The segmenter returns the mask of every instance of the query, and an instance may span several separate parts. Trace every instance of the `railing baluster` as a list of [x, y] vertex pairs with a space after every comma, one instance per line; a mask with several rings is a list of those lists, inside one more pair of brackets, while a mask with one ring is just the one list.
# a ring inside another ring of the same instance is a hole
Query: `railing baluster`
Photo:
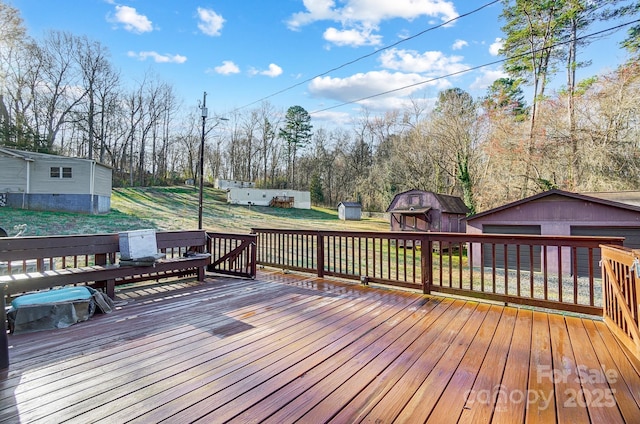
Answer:
[[558, 264], [557, 262], [558, 272], [558, 289], [557, 287], [558, 295], [558, 301], [562, 302], [563, 300], [562, 285], [563, 285], [562, 272], [562, 247], [558, 245], [557, 252], [557, 258]]

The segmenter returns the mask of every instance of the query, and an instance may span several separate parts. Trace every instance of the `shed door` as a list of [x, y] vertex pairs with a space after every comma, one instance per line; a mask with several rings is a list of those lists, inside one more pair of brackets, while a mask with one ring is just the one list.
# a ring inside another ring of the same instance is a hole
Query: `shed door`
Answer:
[[[640, 249], [640, 228], [636, 227], [601, 227], [571, 226], [571, 235], [580, 236], [596, 236], [619, 237], [625, 237], [623, 244], [627, 248]], [[588, 249], [577, 249], [578, 276], [588, 276]], [[598, 249], [593, 251], [593, 265], [596, 275], [601, 274], [597, 270], [601, 269], [599, 264], [601, 257], [600, 250]]]
[[[483, 233], [490, 234], [541, 235], [541, 227], [538, 225], [483, 225]], [[521, 246], [519, 254], [520, 258], [520, 268], [523, 270], [531, 270], [531, 249], [533, 249], [533, 271], [541, 271], [541, 246]], [[517, 261], [516, 255], [517, 251], [515, 245], [507, 245], [507, 257], [508, 263], [511, 268], [515, 268]], [[495, 245], [496, 265], [497, 268], [504, 268], [504, 245]], [[484, 266], [488, 267], [492, 266], [492, 248], [490, 244], [485, 244], [483, 247], [483, 258]]]

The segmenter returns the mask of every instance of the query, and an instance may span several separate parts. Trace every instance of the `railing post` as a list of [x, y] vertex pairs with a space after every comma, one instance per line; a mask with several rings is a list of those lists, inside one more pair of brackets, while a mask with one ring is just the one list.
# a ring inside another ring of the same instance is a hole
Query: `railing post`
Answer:
[[316, 241], [317, 249], [316, 253], [317, 271], [317, 276], [321, 278], [324, 277], [324, 266], [325, 262], [324, 251], [324, 237], [322, 231], [316, 231]]
[[251, 278], [255, 280], [257, 273], [257, 254], [258, 244], [257, 246], [258, 236], [254, 234], [254, 240], [251, 242], [250, 247], [250, 262], [251, 260], [250, 268]]
[[5, 298], [6, 298], [6, 284], [0, 284], [0, 330], [3, 332], [0, 335], [0, 369], [9, 369], [9, 347], [8, 334]]
[[[630, 273], [634, 279], [633, 286], [635, 290], [634, 294], [636, 301], [635, 309], [636, 315], [640, 321], [640, 249], [632, 249], [633, 261], [633, 272]], [[640, 322], [637, 324], [640, 325]]]
[[421, 240], [421, 281], [423, 289], [423, 294], [429, 294], [431, 291], [433, 260], [432, 252], [433, 250], [433, 243], [428, 235], [424, 235]]

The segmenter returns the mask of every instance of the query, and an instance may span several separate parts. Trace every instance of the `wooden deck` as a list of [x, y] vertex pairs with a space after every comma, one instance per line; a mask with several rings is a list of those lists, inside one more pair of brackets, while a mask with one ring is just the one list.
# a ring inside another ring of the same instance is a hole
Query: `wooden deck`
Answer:
[[354, 422], [505, 423], [541, 422], [600, 423], [640, 423], [640, 365], [629, 357], [602, 322], [483, 303], [374, 288], [304, 276], [262, 270], [255, 280], [210, 277], [206, 284], [187, 281], [129, 289], [120, 288], [118, 310], [66, 329], [11, 336], [11, 366], [0, 378], [0, 422], [99, 422], [112, 423], [191, 422], [350, 423]]

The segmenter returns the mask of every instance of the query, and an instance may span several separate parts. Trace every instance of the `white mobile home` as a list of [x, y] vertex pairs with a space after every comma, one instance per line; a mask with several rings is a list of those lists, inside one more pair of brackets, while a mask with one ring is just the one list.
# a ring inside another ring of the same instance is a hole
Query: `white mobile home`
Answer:
[[112, 169], [93, 160], [22, 151], [0, 147], [0, 205], [23, 209], [78, 212], [96, 214], [109, 212], [112, 186]]
[[214, 188], [223, 190], [227, 190], [231, 188], [255, 188], [255, 182], [251, 182], [234, 180], [228, 180], [217, 178], [214, 184]]
[[266, 206], [270, 206], [273, 200], [279, 198], [293, 198], [292, 207], [300, 209], [311, 209], [310, 191], [306, 191], [267, 189], [237, 188], [229, 188], [227, 195], [227, 202], [231, 204]]

